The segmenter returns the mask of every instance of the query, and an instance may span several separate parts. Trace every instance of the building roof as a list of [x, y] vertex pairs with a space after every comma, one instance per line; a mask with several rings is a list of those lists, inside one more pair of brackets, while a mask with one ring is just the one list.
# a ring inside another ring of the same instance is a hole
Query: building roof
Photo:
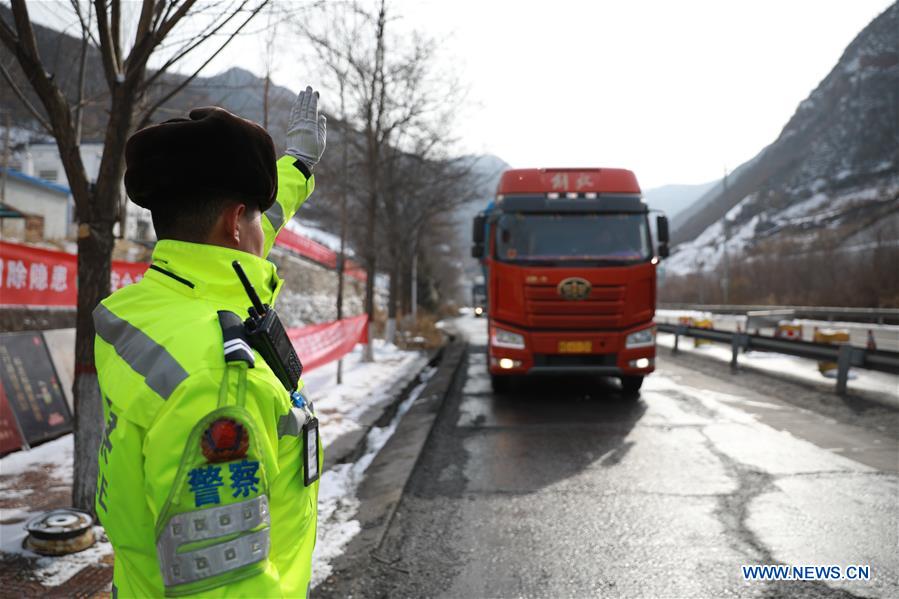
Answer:
[[[66, 195], [71, 195], [70, 189], [66, 186], [54, 183], [35, 177], [23, 173], [15, 169], [9, 168], [8, 173], [10, 179], [18, 180], [36, 187]], [[0, 174], [4, 171], [4, 167], [0, 166]]]

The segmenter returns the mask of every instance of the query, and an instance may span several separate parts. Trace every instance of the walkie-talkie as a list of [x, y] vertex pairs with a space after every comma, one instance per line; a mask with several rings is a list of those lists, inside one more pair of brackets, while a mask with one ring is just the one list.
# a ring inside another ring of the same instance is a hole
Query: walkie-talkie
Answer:
[[302, 364], [294, 349], [274, 308], [262, 303], [252, 284], [247, 277], [239, 262], [235, 260], [232, 265], [252, 304], [248, 309], [249, 316], [243, 324], [250, 344], [262, 357], [289, 392], [295, 391], [302, 372]]

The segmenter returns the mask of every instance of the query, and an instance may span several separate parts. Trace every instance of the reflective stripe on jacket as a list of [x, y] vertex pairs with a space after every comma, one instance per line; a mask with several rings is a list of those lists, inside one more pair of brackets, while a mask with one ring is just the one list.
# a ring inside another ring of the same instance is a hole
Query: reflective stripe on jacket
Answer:
[[[318, 483], [304, 487], [299, 410], [292, 409], [289, 394], [255, 350], [247, 359], [227, 362], [218, 311], [230, 311], [245, 319], [250, 302], [230, 263], [238, 259], [264, 303], [273, 305], [282, 284], [272, 263], [257, 256], [219, 246], [164, 240], [155, 247], [152, 266], [140, 282], [121, 289], [104, 300], [94, 311], [96, 364], [104, 406], [105, 426], [100, 450], [96, 510], [115, 551], [114, 583], [118, 596], [305, 597], [311, 576], [311, 557], [315, 540]], [[267, 254], [277, 233], [312, 191], [313, 186], [286, 156], [278, 161], [278, 198], [262, 219]], [[243, 343], [240, 339], [229, 341], [230, 350]]]

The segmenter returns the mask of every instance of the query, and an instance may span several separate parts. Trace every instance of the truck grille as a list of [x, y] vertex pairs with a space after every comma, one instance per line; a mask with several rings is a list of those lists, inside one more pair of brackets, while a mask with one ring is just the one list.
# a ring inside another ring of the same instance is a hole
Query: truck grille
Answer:
[[617, 285], [593, 286], [589, 295], [585, 300], [565, 300], [560, 297], [556, 285], [525, 285], [525, 301], [528, 318], [531, 325], [538, 328], [587, 329], [619, 328], [623, 325], [625, 286]]

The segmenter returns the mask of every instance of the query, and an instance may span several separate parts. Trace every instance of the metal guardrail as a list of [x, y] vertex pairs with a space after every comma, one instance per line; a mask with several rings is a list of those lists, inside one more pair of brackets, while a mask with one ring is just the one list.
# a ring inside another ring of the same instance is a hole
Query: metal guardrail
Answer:
[[899, 323], [899, 309], [887, 308], [862, 308], [840, 307], [751, 305], [714, 305], [674, 303], [664, 303], [657, 306], [661, 309], [672, 310], [690, 310], [708, 312], [720, 314], [729, 314], [752, 315], [749, 313], [780, 313], [781, 315], [802, 318], [818, 319], [831, 321], [836, 320], [843, 320], [855, 322], [875, 322], [879, 324]]
[[894, 374], [899, 374], [899, 352], [863, 349], [846, 344], [833, 345], [797, 340], [774, 338], [740, 332], [736, 333], [731, 332], [662, 323], [657, 323], [657, 330], [675, 334], [675, 340], [672, 352], [678, 352], [680, 335], [732, 345], [731, 369], [737, 369], [739, 350], [755, 350], [772, 352], [821, 361], [835, 362], [837, 366], [837, 376], [836, 391], [841, 395], [846, 393], [850, 367], [855, 367]]

